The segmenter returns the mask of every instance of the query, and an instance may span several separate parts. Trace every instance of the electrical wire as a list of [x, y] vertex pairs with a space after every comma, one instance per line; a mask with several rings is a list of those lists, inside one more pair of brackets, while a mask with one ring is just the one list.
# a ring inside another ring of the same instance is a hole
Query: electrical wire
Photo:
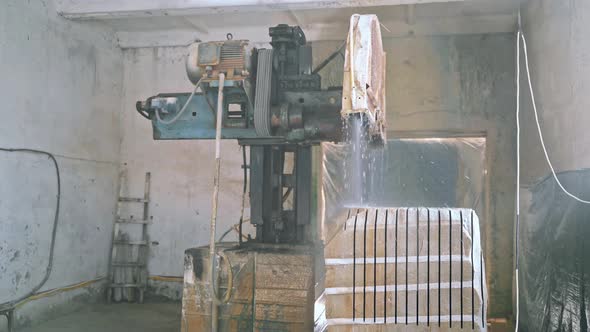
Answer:
[[243, 171], [243, 189], [242, 193], [241, 206], [239, 223], [238, 236], [239, 244], [242, 245], [243, 227], [245, 203], [247, 190], [248, 176], [248, 171], [246, 155], [246, 147], [244, 144], [242, 147], [242, 159], [243, 165], [242, 163]]
[[565, 188], [557, 177], [556, 172], [550, 159], [545, 145], [543, 136], [540, 124], [531, 80], [528, 60], [526, 40], [524, 34], [521, 32], [520, 36], [523, 44], [524, 57], [528, 83], [533, 108], [538, 132], [541, 144], [547, 163], [551, 170], [553, 176], [556, 182], [563, 192], [570, 197], [581, 203], [590, 204], [590, 201], [582, 199], [575, 195], [571, 193]]
[[[223, 240], [227, 235], [233, 231], [234, 231], [238, 234], [240, 234], [240, 230], [239, 229], [240, 225], [241, 224], [237, 223], [228, 228], [219, 238], [217, 241], [218, 243], [223, 241]], [[247, 218], [242, 220], [243, 223], [249, 223], [251, 219]], [[241, 239], [243, 239], [247, 240], [248, 238], [246, 235], [242, 234], [241, 235]]]
[[243, 161], [242, 165], [243, 171], [243, 188], [241, 200], [240, 218], [238, 224], [233, 225], [226, 231], [222, 235], [218, 240], [218, 242], [222, 242], [223, 239], [234, 229], [238, 234], [238, 239], [240, 246], [242, 243], [242, 239], [248, 239], [248, 237], [243, 235], [242, 231], [244, 222], [249, 222], [251, 219], [244, 219], [245, 201], [247, 192], [248, 174], [247, 172], [248, 168], [246, 154], [246, 147], [244, 144], [242, 147], [242, 155]]
[[191, 101], [198, 89], [202, 80], [202, 77], [195, 85], [194, 89], [181, 109], [172, 119], [168, 120], [163, 120], [160, 115], [159, 109], [156, 109], [155, 113], [157, 118], [158, 122], [168, 125], [173, 123], [177, 121], [180, 117], [186, 110]]
[[0, 151], [11, 152], [21, 152], [46, 155], [53, 163], [55, 168], [57, 189], [56, 192], [56, 205], [51, 236], [51, 242], [50, 244], [48, 261], [45, 274], [41, 282], [26, 294], [15, 300], [9, 301], [4, 303], [0, 303], [0, 307], [2, 311], [6, 311], [6, 309], [13, 310], [20, 303], [37, 293], [44, 285], [50, 277], [53, 267], [54, 253], [57, 229], [58, 225], [60, 207], [61, 193], [61, 182], [59, 166], [54, 155], [48, 152], [40, 150], [23, 148], [0, 148]]
[[312, 74], [316, 74], [329, 64], [334, 58], [340, 54], [342, 54], [342, 49], [343, 51], [346, 46], [346, 41], [344, 41], [338, 48], [320, 63], [317, 67], [312, 70]]
[[516, 258], [515, 271], [515, 281], [516, 303], [516, 317], [515, 332], [518, 332], [519, 318], [519, 259], [518, 248], [519, 230], [520, 200], [520, 122], [519, 118], [520, 112], [520, 36], [521, 32], [520, 23], [520, 13], [519, 11], [518, 20], [519, 26], [516, 38], [516, 114], [516, 126], [517, 140], [516, 144], [517, 146], [516, 159], [517, 161], [516, 166], [517, 170], [516, 175], [516, 200], [515, 204], [516, 208], [515, 235], [515, 254]]

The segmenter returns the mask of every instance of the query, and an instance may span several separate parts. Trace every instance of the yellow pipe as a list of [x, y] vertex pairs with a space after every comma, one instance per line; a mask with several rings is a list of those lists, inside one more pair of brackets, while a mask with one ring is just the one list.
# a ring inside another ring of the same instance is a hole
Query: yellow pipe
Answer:
[[96, 279], [82, 282], [75, 284], [59, 288], [57, 288], [37, 293], [19, 302], [15, 306], [15, 308], [21, 307], [23, 305], [31, 301], [32, 301], [47, 297], [62, 293], [68, 291], [79, 289], [90, 285], [100, 281], [107, 277], [101, 277]]
[[[18, 308], [29, 302], [37, 300], [59, 294], [68, 291], [70, 291], [86, 287], [103, 280], [107, 277], [99, 277], [99, 278], [78, 283], [37, 293], [19, 302], [15, 306], [15, 308]], [[173, 276], [149, 276], [149, 280], [168, 282], [176, 282], [183, 283], [183, 277]]]
[[183, 277], [171, 276], [150, 276], [149, 278], [150, 280], [168, 282], [178, 282], [182, 283], [183, 281]]

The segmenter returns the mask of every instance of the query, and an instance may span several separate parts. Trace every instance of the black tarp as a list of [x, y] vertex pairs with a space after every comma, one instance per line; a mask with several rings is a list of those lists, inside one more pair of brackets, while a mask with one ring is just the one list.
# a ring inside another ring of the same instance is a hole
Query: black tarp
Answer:
[[[528, 209], [521, 212], [520, 241], [520, 292], [521, 320], [520, 327], [521, 331], [555, 332], [577, 331], [584, 332], [588, 331], [590, 272], [590, 205], [578, 202], [565, 194], [559, 187], [553, 177], [548, 176], [530, 189], [531, 196]], [[559, 181], [573, 194], [583, 198], [590, 198], [590, 170], [558, 173]]]

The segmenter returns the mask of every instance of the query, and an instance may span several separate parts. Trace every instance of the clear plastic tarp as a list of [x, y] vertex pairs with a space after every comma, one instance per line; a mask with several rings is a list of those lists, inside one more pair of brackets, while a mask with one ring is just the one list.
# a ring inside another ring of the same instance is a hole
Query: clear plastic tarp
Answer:
[[[463, 138], [391, 139], [382, 147], [367, 147], [360, 153], [347, 144], [322, 143], [322, 238], [325, 244], [326, 271], [325, 290], [328, 319], [328, 324], [361, 324], [354, 316], [350, 317], [348, 307], [338, 307], [347, 297], [358, 297], [363, 304], [368, 292], [380, 292], [379, 287], [393, 287], [398, 284], [385, 275], [390, 264], [391, 273], [397, 276], [397, 270], [417, 269], [414, 277], [406, 277], [406, 284], [399, 286], [408, 290], [415, 289], [416, 306], [415, 317], [408, 317], [409, 321], [424, 323], [438, 320], [460, 323], [472, 321], [477, 330], [485, 330], [486, 285], [484, 264], [479, 231], [481, 216], [485, 210], [485, 138], [481, 137]], [[423, 264], [429, 265], [438, 262], [437, 271], [448, 265], [448, 273], [458, 261], [467, 274], [450, 274], [445, 283], [438, 274], [438, 280]], [[427, 295], [433, 286], [441, 294], [449, 294], [448, 300], [429, 312], [424, 308], [418, 309], [418, 302], [432, 304]], [[364, 269], [373, 271], [373, 282], [377, 284], [377, 271], [384, 271], [384, 285], [367, 285], [363, 276], [348, 282], [349, 270], [355, 271], [355, 266], [360, 275], [365, 275]], [[472, 295], [468, 300], [474, 303], [473, 291], [479, 295], [478, 301], [483, 305], [470, 311], [463, 311], [463, 296], [450, 297], [453, 289], [465, 291]], [[380, 309], [385, 313], [381, 319], [394, 322], [391, 311]], [[364, 315], [366, 307], [359, 309], [353, 304], [352, 312]], [[411, 249], [408, 255], [396, 251], [402, 247]], [[367, 268], [367, 264], [384, 264], [379, 268]], [[395, 307], [387, 296], [383, 300]], [[385, 255], [376, 254], [388, 248]], [[382, 323], [375, 314], [374, 321]], [[330, 297], [342, 297], [342, 301]], [[403, 231], [398, 235], [398, 227]]]
[[[323, 214], [321, 222], [323, 239], [330, 238], [332, 222], [344, 219], [339, 217], [346, 213], [349, 206], [386, 207], [420, 206], [466, 208], [474, 209], [480, 218], [484, 215], [485, 175], [485, 138], [481, 137], [459, 138], [393, 139], [388, 141], [384, 147], [370, 147], [366, 149], [362, 168], [355, 171], [360, 174], [351, 174], [351, 149], [348, 144], [322, 143], [323, 156], [322, 193]], [[360, 175], [364, 186], [356, 186]]]

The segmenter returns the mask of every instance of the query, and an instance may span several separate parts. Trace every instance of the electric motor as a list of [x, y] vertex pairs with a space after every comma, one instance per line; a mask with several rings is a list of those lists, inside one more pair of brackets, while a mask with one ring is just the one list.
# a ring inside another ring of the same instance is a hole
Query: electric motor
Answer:
[[187, 57], [186, 68], [189, 80], [194, 84], [201, 79], [205, 82], [215, 81], [219, 79], [219, 74], [224, 73], [227, 80], [242, 80], [248, 78], [251, 73], [251, 66], [252, 48], [246, 40], [228, 40], [224, 41], [219, 41], [194, 43], [189, 46], [189, 52]]

